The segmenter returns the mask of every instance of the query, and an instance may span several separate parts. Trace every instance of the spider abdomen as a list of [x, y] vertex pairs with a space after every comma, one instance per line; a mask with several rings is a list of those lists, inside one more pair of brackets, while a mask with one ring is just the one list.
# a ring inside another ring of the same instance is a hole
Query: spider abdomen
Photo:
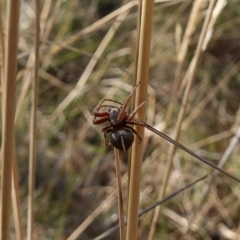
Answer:
[[134, 135], [132, 131], [128, 129], [124, 128], [123, 129], [119, 129], [111, 133], [109, 137], [109, 140], [113, 147], [114, 147], [120, 150], [125, 152], [126, 151], [130, 148], [134, 140]]

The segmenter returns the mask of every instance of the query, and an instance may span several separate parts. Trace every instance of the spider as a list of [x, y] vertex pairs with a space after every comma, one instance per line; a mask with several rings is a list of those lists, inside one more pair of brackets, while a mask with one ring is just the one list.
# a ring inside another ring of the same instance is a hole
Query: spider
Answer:
[[[199, 160], [222, 173], [235, 180], [240, 182], [240, 179], [223, 170], [219, 167], [213, 164], [204, 158], [198, 155], [186, 147], [159, 131], [154, 128], [146, 123], [134, 117], [139, 110], [147, 101], [142, 102], [131, 114], [126, 113], [126, 109], [136, 88], [140, 85], [140, 81], [133, 89], [123, 104], [115, 100], [105, 98], [100, 101], [98, 105], [94, 108], [92, 113], [93, 117], [93, 124], [96, 125], [101, 124], [105, 122], [109, 122], [111, 124], [101, 129], [104, 135], [106, 146], [112, 145], [114, 147], [122, 151], [126, 152], [131, 146], [134, 140], [134, 133], [138, 138], [141, 142], [141, 138], [135, 129], [133, 129], [132, 125], [137, 125], [145, 127], [154, 133], [175, 145], [188, 153]], [[115, 103], [120, 106], [116, 106], [109, 104], [103, 104], [106, 102]], [[100, 108], [108, 108], [108, 111], [100, 112]]]
[[[128, 150], [131, 146], [134, 140], [134, 133], [138, 138], [141, 142], [141, 138], [135, 129], [130, 125], [139, 125], [146, 126], [142, 123], [140, 123], [138, 119], [134, 118], [139, 109], [147, 102], [145, 101], [138, 106], [131, 114], [127, 114], [126, 109], [128, 104], [131, 99], [133, 93], [140, 83], [140, 81], [134, 88], [130, 94], [127, 98], [124, 104], [114, 100], [110, 99], [102, 99], [99, 103], [94, 109], [92, 113], [94, 117], [93, 120], [93, 124], [101, 124], [107, 121], [111, 124], [101, 130], [104, 134], [106, 146], [111, 145], [116, 148], [124, 152]], [[113, 102], [118, 104], [119, 106], [108, 105], [104, 105], [103, 102]], [[108, 112], [99, 112], [100, 108], [104, 108], [105, 107], [109, 107]], [[99, 117], [101, 119], [95, 119]]]

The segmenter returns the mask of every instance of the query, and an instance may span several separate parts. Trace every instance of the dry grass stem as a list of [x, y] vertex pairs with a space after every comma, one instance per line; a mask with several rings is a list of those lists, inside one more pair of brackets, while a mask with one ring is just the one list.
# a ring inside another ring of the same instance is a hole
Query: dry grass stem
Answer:
[[117, 183], [118, 195], [118, 201], [119, 217], [120, 235], [120, 240], [125, 240], [126, 236], [125, 237], [125, 232], [124, 215], [123, 199], [122, 192], [121, 174], [121, 164], [119, 154], [119, 150], [115, 148], [114, 149], [115, 160], [116, 170]]
[[[222, 157], [218, 164], [218, 167], [223, 168], [223, 167], [229, 159], [232, 153], [239, 142], [240, 136], [240, 129], [239, 127], [235, 135], [230, 141], [229, 145]], [[211, 176], [211, 180], [208, 184], [203, 190], [200, 197], [199, 196], [199, 201], [198, 205], [195, 209], [194, 211], [195, 213], [199, 212], [200, 208], [201, 208], [203, 203], [206, 199], [219, 173], [216, 169]], [[193, 213], [193, 217], [197, 215]], [[226, 214], [228, 215], [227, 212]], [[198, 220], [199, 222], [199, 219]]]
[[[194, 151], [195, 150], [199, 149], [207, 145], [212, 144], [219, 141], [223, 140], [232, 136], [232, 130], [228, 130], [217, 134], [204, 139], [197, 142], [196, 142], [189, 147], [190, 148]], [[237, 129], [236, 126], [234, 129], [238, 130]]]
[[10, 219], [11, 193], [12, 171], [12, 162], [14, 150], [13, 151], [14, 143], [14, 122], [16, 98], [15, 96], [16, 92], [16, 83], [17, 51], [18, 34], [19, 14], [19, 1], [11, 1], [13, 0], [7, 2], [7, 25], [6, 48], [6, 56], [5, 73], [6, 81], [4, 85], [3, 94], [3, 111], [2, 134], [2, 158], [1, 181], [1, 192], [2, 190], [1, 199], [1, 223], [0, 234], [2, 239], [9, 239], [9, 235], [10, 231], [9, 227]]
[[[136, 92], [135, 99], [135, 107], [136, 107], [146, 100], [148, 80], [149, 70], [149, 60], [150, 56], [151, 36], [153, 12], [154, 1], [148, 1], [144, 0], [142, 3], [142, 10], [140, 23], [139, 46], [138, 55], [137, 78], [137, 82], [142, 81]], [[142, 144], [137, 141], [134, 141], [132, 149], [131, 162], [131, 167], [129, 189], [128, 207], [128, 211], [127, 240], [133, 240], [137, 239], [138, 213], [139, 202], [140, 186], [141, 173], [142, 161], [142, 157], [143, 153]], [[140, 119], [145, 119], [145, 106], [141, 108], [136, 117]], [[144, 135], [144, 128], [136, 125], [136, 130], [142, 138]]]
[[65, 84], [61, 81], [52, 75], [46, 72], [47, 71], [40, 70], [39, 73], [40, 76], [44, 79], [48, 81], [54, 86], [55, 86], [64, 91], [69, 92], [70, 92], [72, 88], [69, 85]]
[[229, 71], [229, 72], [225, 74], [223, 79], [210, 91], [206, 98], [204, 98], [202, 102], [199, 103], [199, 104], [191, 113], [183, 122], [182, 127], [183, 130], [197, 117], [211, 100], [215, 97], [218, 92], [222, 90], [231, 79], [238, 73], [240, 66], [239, 67], [240, 62], [239, 62], [233, 66]]
[[[138, 213], [138, 218], [139, 218], [150, 211], [157, 207], [157, 206], [162, 204], [166, 202], [179, 194], [189, 188], [193, 186], [197, 183], [205, 179], [209, 175], [206, 175], [198, 179], [193, 182], [188, 184], [180, 189], [165, 197], [163, 199], [156, 202], [150, 206], [143, 210]], [[108, 230], [92, 240], [99, 240], [104, 239], [119, 228], [119, 225], [116, 226]], [[125, 221], [125, 224], [127, 224], [127, 221]]]
[[[81, 224], [67, 239], [68, 240], [73, 240], [77, 239], [92, 222], [103, 212], [105, 212], [109, 210], [116, 202], [115, 200], [115, 196], [117, 196], [117, 193], [116, 186], [113, 186], [113, 190], [107, 197], [107, 198], [102, 201], [96, 209], [92, 211], [91, 215], [88, 216]], [[126, 184], [127, 179], [126, 178], [126, 173], [125, 176], [122, 177], [122, 185], [125, 186], [126, 186], [127, 182]]]
[[27, 230], [27, 239], [32, 240], [33, 238], [34, 213], [34, 195], [35, 185], [36, 151], [36, 138], [37, 118], [37, 114], [38, 92], [38, 79], [39, 57], [39, 47], [40, 25], [40, 0], [35, 0], [35, 43], [34, 45], [35, 51], [34, 71], [32, 85], [32, 97], [31, 104], [32, 102], [31, 111], [30, 133], [30, 137], [29, 160], [29, 167], [28, 190], [28, 207]]
[[[13, 145], [13, 151], [12, 172], [12, 197], [13, 215], [15, 227], [16, 235], [16, 239], [19, 240], [23, 240], [24, 238], [24, 234], [22, 220], [20, 199], [20, 195], [19, 182], [17, 164], [15, 150], [15, 142]], [[0, 48], [2, 64], [1, 73], [2, 86], [2, 90], [6, 89], [5, 88], [5, 80], [6, 82], [5, 75], [5, 48], [3, 31], [2, 14], [2, 6], [0, 3]]]
[[[203, 221], [202, 217], [198, 214], [200, 210], [203, 206], [203, 204], [208, 196], [213, 186], [216, 179], [219, 174], [219, 172], [215, 170], [211, 176], [211, 180], [205, 188], [203, 189], [201, 194], [197, 205], [193, 211], [192, 215], [191, 222], [195, 221], [195, 223], [197, 218], [198, 225], [201, 220]], [[240, 129], [239, 127], [235, 135], [230, 141], [229, 145], [222, 157], [218, 165], [218, 167], [223, 168], [223, 167], [229, 159], [235, 148], [239, 142], [240, 136]], [[229, 218], [229, 214], [227, 210], [221, 205], [221, 201], [218, 199], [214, 205], [217, 207], [218, 205], [219, 210], [229, 224], [230, 225], [234, 224], [233, 223], [231, 218]], [[190, 231], [190, 227], [188, 226], [185, 230], [184, 236], [185, 235]], [[209, 196], [212, 197], [212, 196], [213, 195]]]
[[212, 35], [214, 31], [214, 26], [219, 16], [226, 5], [227, 4], [226, 0], [218, 0], [214, 8], [210, 22], [209, 22], [207, 31], [206, 36], [202, 45], [202, 51], [204, 51], [206, 50], [209, 43], [212, 37]]
[[178, 59], [178, 63], [176, 68], [176, 72], [173, 84], [169, 106], [166, 116], [165, 120], [168, 125], [171, 120], [171, 117], [174, 106], [176, 100], [175, 95], [176, 94], [179, 87], [179, 83], [183, 65], [191, 39], [196, 29], [196, 27], [199, 21], [200, 21], [200, 17], [202, 8], [205, 3], [201, 0], [198, 0], [194, 1], [193, 6], [185, 32], [183, 38], [179, 51], [177, 54]]
[[[201, 57], [202, 51], [202, 45], [204, 40], [206, 36], [207, 29], [210, 21], [211, 21], [212, 13], [216, 2], [217, 1], [214, 0], [210, 1], [208, 9], [202, 30], [200, 36], [194, 57], [191, 62], [187, 78], [188, 80], [184, 94], [183, 100], [182, 103], [175, 128], [174, 133], [173, 139], [177, 141], [179, 137], [182, 125], [182, 123], [185, 113], [189, 98], [190, 91], [194, 78], [196, 75], [197, 68]], [[167, 162], [166, 170], [163, 177], [163, 181], [161, 189], [159, 195], [159, 199], [162, 199], [164, 197], [169, 177], [172, 166], [172, 162], [176, 147], [175, 145], [171, 145], [169, 151]], [[156, 227], [158, 220], [160, 214], [161, 206], [158, 206], [155, 211], [148, 240], [153, 240], [154, 238]]]
[[14, 142], [12, 169], [12, 187], [13, 211], [14, 225], [15, 223], [16, 239], [19, 240], [24, 240], [25, 238], [25, 236], [23, 226], [23, 220], [21, 212], [20, 195], [19, 181], [19, 177], [17, 165], [15, 149], [15, 144]]
[[2, 12], [2, 4], [0, 4], [0, 45], [1, 59], [2, 63], [1, 70], [1, 76], [2, 82], [1, 80], [2, 87], [2, 89], [4, 85], [5, 73], [5, 52], [4, 35], [3, 29]]
[[[131, 240], [142, 239], [153, 233], [153, 238], [186, 239], [239, 238], [240, 229], [239, 220], [239, 184], [231, 179], [238, 181], [239, 157], [239, 118], [240, 87], [239, 76], [240, 53], [239, 31], [240, 21], [237, 1], [215, 0], [162, 0], [80, 1], [42, 0], [28, 1], [11, 1], [0, 3], [0, 86], [2, 122], [1, 163], [0, 235], [3, 240], [68, 239], [106, 239], [119, 237]], [[131, 151], [119, 153], [121, 161], [121, 172], [118, 153], [115, 166], [113, 146], [106, 147], [101, 128], [111, 127], [108, 109], [125, 102], [130, 92], [132, 97], [127, 103], [126, 113], [130, 116], [143, 101], [146, 105], [136, 117], [144, 125], [135, 127], [142, 139], [141, 146], [135, 133]], [[93, 109], [101, 99], [112, 99], [99, 109], [99, 126], [93, 126]], [[157, 219], [156, 233], [150, 229], [155, 209], [171, 198], [171, 200], [162, 206], [161, 218]], [[185, 185], [210, 172], [208, 179], [194, 185], [190, 190], [184, 191]], [[161, 187], [167, 197], [159, 198]], [[137, 89], [131, 90], [140, 82]], [[114, 233], [111, 226], [116, 226]]]
[[94, 211], [92, 211], [91, 215], [89, 215], [81, 225], [66, 239], [69, 240], [74, 240], [78, 238], [83, 232], [93, 221], [98, 215], [104, 211], [106, 211], [110, 209], [115, 203], [115, 201], [113, 201], [114, 196], [116, 195], [116, 191], [114, 191], [104, 200], [102, 202]]
[[62, 1], [61, 0], [57, 0], [56, 2], [54, 1], [55, 6], [53, 6], [53, 12], [51, 12], [51, 18], [47, 21], [45, 27], [44, 25], [44, 30], [45, 30], [42, 35], [41, 37], [43, 40], [44, 42], [44, 40], [49, 38], [50, 33], [53, 27], [54, 23], [55, 22], [60, 9], [60, 7], [62, 3]]
[[113, 37], [116, 31], [119, 27], [128, 14], [129, 10], [128, 11], [124, 11], [124, 12], [119, 14], [115, 21], [105, 36], [94, 54], [94, 57], [92, 57], [88, 65], [85, 69], [83, 73], [75, 87], [67, 96], [58, 107], [52, 115], [51, 120], [53, 123], [56, 119], [65, 109], [76, 97], [81, 95], [81, 92], [89, 77], [92, 72], [98, 61], [98, 58], [100, 58], [106, 48]]
[[26, 65], [26, 69], [24, 69], [22, 85], [21, 90], [20, 96], [19, 96], [16, 108], [15, 120], [15, 124], [16, 123], [22, 108], [24, 104], [24, 102], [26, 98], [29, 91], [30, 86], [31, 86], [33, 75], [33, 70], [32, 72], [34, 61], [34, 52], [31, 52], [31, 53], [28, 58], [27, 64]]
[[95, 31], [105, 25], [106, 23], [115, 18], [119, 18], [120, 15], [124, 14], [124, 12], [128, 12], [127, 13], [135, 6], [138, 5], [138, 1], [132, 1], [114, 11], [96, 22], [95, 22], [91, 25], [87, 27], [78, 33], [74, 35], [71, 36], [71, 37], [64, 41], [61, 41], [61, 46], [54, 46], [53, 50], [52, 48], [51, 50], [51, 54], [55, 54], [59, 51], [62, 50], [62, 46], [66, 46], [71, 44], [78, 40], [85, 35], [86, 35], [94, 31]]

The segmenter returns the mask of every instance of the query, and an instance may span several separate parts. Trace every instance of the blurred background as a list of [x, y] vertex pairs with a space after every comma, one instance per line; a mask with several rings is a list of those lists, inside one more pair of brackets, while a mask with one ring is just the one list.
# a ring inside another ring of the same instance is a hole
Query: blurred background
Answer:
[[[92, 125], [92, 111], [101, 99], [106, 97], [122, 102], [128, 95], [134, 84], [134, 61], [137, 39], [137, 11], [138, 1], [83, 0], [79, 1], [44, 0], [41, 6], [41, 36], [39, 78], [39, 98], [37, 116], [37, 148], [34, 239], [65, 239], [90, 216], [91, 221], [77, 239], [92, 239], [117, 223], [117, 200], [114, 156], [112, 147], [106, 147], [100, 126]], [[216, 11], [216, 18], [213, 24], [213, 31], [200, 61], [190, 94], [187, 111], [182, 126], [179, 142], [215, 164], [220, 160], [240, 124], [239, 104], [240, 100], [240, 81], [239, 68], [240, 55], [239, 26], [239, 0], [230, 1], [218, 1], [220, 6]], [[186, 81], [184, 79], [196, 49], [209, 2], [204, 0], [193, 13], [195, 1], [171, 0], [173, 1], [156, 1], [154, 12], [146, 122], [172, 137], [172, 135], [181, 105]], [[156, 239], [238, 239], [236, 233], [240, 234], [240, 185], [222, 174], [219, 175], [206, 198], [201, 202], [203, 189], [209, 184], [213, 169], [194, 159], [181, 150], [177, 149], [167, 189], [168, 194], [207, 173], [209, 178], [167, 202], [164, 206], [156, 233]], [[24, 226], [26, 226], [28, 179], [29, 129], [31, 98], [30, 86], [33, 76], [34, 58], [33, 43], [34, 13], [31, 1], [21, 1], [17, 86], [16, 151], [19, 171], [21, 202]], [[158, 198], [170, 144], [147, 130], [144, 142], [144, 157], [141, 187], [141, 209], [153, 204]], [[224, 169], [234, 175], [239, 177], [240, 161], [240, 150], [239, 145], [233, 151]], [[147, 239], [151, 224], [152, 212], [142, 216], [140, 221], [139, 239]], [[124, 203], [127, 195], [127, 153], [121, 153], [124, 195]], [[11, 239], [15, 239], [14, 225], [11, 224]], [[117, 239], [119, 234], [115, 233], [105, 239]], [[178, 87], [173, 90], [174, 80]]]

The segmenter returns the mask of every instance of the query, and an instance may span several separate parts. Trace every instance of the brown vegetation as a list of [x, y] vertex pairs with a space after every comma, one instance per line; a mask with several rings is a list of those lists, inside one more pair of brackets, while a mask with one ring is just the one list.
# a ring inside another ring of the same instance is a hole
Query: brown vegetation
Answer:
[[[29, 240], [52, 239], [92, 239], [118, 223], [117, 216], [118, 210], [117, 205], [116, 176], [113, 147], [106, 147], [101, 131], [101, 127], [93, 125], [91, 112], [101, 99], [106, 97], [123, 102], [135, 84], [136, 69], [134, 63], [138, 41], [137, 23], [139, 19], [138, 8], [138, 1], [57, 1], [43, 0], [39, 9], [30, 1], [22, 1], [20, 11], [17, 65], [15, 131], [15, 147], [12, 138], [13, 116], [4, 110], [15, 108], [14, 98], [10, 103], [8, 98], [15, 95], [12, 78], [8, 60], [14, 65], [15, 58], [13, 46], [9, 54], [1, 40], [2, 78], [2, 153], [2, 209], [9, 200], [10, 192], [6, 189], [10, 180], [8, 167], [17, 166], [17, 172], [13, 171], [14, 181], [12, 199], [14, 208], [10, 215], [10, 239], [22, 239], [27, 235]], [[221, 161], [224, 170], [239, 178], [240, 160], [240, 149], [235, 136], [240, 130], [240, 112], [239, 108], [240, 96], [239, 64], [240, 56], [239, 26], [240, 22], [238, 1], [228, 1], [226, 6], [222, 0], [201, 1], [183, 1], [179, 0], [165, 1], [157, 0], [154, 6], [150, 57], [144, 61], [150, 60], [145, 121], [210, 161], [216, 165]], [[207, 173], [209, 177], [168, 201], [162, 206], [159, 216], [155, 211], [156, 226], [152, 220], [154, 210], [140, 217], [138, 231], [139, 239], [232, 239], [236, 240], [240, 238], [240, 184], [198, 161], [181, 150], [173, 148], [170, 144], [146, 129], [142, 148], [143, 152], [142, 171], [140, 181], [140, 210], [145, 208], [164, 196], [173, 192]], [[121, 164], [124, 211], [127, 214], [128, 172], [128, 154], [120, 152]], [[6, 17], [4, 5], [1, 25], [5, 31], [0, 30], [1, 39], [10, 42], [12, 32], [8, 30], [6, 23], [17, 18], [16, 14]], [[39, 54], [36, 63], [35, 58], [38, 51], [36, 12], [40, 14]], [[104, 239], [119, 239], [118, 233], [116, 232]], [[14, 150], [17, 164], [5, 165], [10, 158], [15, 160]], [[7, 225], [6, 211], [1, 220]], [[10, 83], [11, 91], [7, 90], [6, 84]], [[35, 192], [27, 191], [35, 187]], [[150, 230], [154, 237], [149, 236]]]

